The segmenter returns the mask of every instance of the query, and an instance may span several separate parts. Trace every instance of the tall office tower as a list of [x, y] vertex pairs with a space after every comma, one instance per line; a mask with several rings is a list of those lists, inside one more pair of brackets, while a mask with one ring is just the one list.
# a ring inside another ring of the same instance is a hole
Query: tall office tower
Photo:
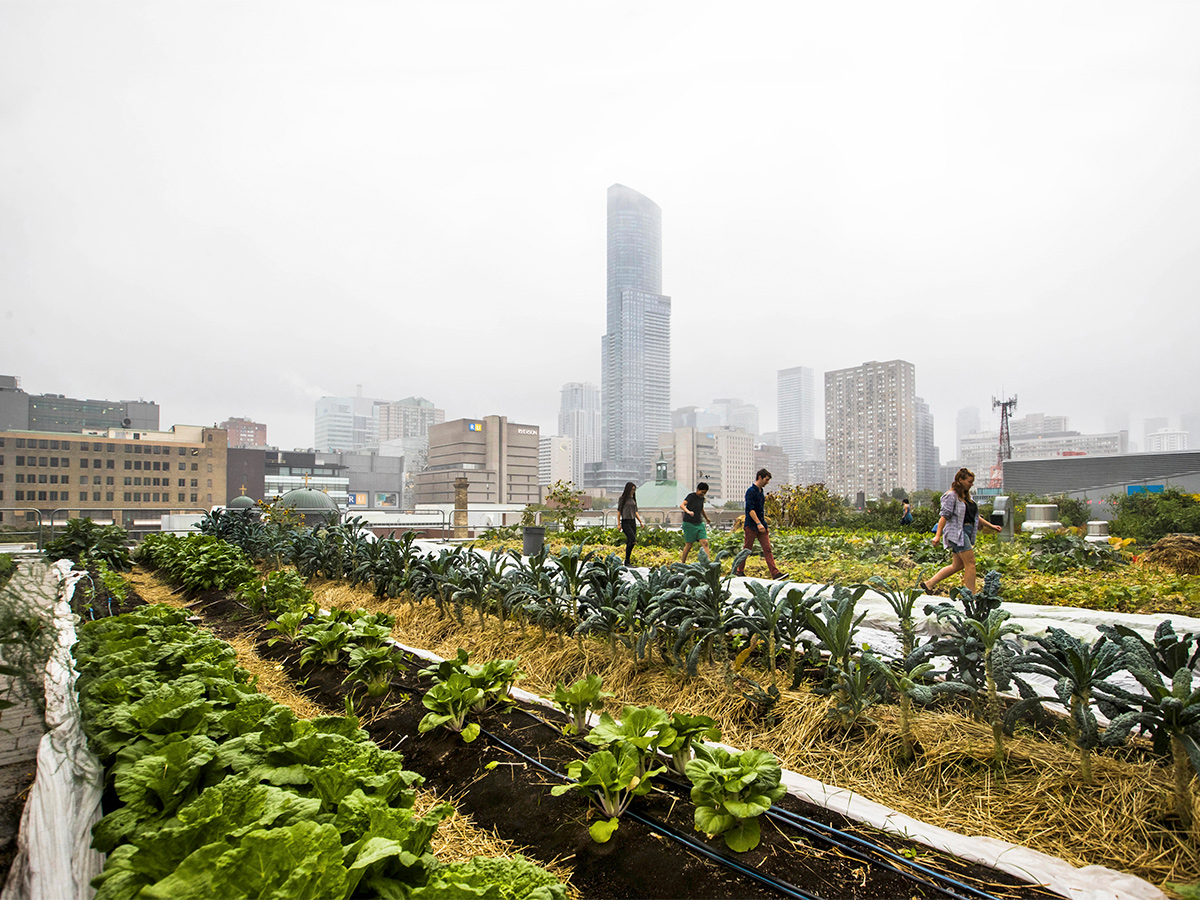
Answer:
[[560, 410], [558, 422], [558, 433], [572, 440], [572, 464], [573, 480], [577, 487], [595, 487], [585, 483], [586, 464], [599, 462], [601, 458], [601, 421], [600, 390], [595, 384], [573, 382], [562, 385], [561, 393]]
[[915, 401], [916, 479], [913, 487], [917, 490], [938, 490], [940, 485], [940, 456], [939, 449], [935, 444], [934, 417], [923, 399], [918, 397]]
[[322, 397], [315, 403], [315, 450], [331, 452], [356, 450], [378, 441], [380, 408], [386, 405], [385, 401], [363, 397], [360, 385], [358, 393], [355, 397]]
[[981, 430], [981, 424], [980, 411], [978, 407], [971, 406], [960, 409], [956, 415], [956, 460], [961, 461], [963, 457], [963, 438], [967, 435], [978, 434]]
[[[790, 463], [794, 468], [798, 462], [815, 459], [815, 409], [814, 372], [810, 367], [799, 366], [791, 368], [778, 370], [777, 385], [778, 442], [788, 457]], [[784, 480], [780, 472], [776, 480]], [[792, 480], [789, 473], [788, 481]]]
[[382, 404], [378, 411], [378, 438], [380, 442], [391, 441], [402, 438], [427, 437], [430, 426], [445, 422], [445, 411], [436, 407], [432, 402], [422, 397], [409, 397], [394, 402]]
[[759, 430], [759, 411], [756, 405], [734, 398], [713, 399], [710, 409], [719, 416], [720, 425], [742, 430], [756, 438]]
[[657, 435], [670, 432], [670, 329], [671, 299], [661, 293], [662, 272], [661, 233], [661, 209], [652, 200], [629, 188], [616, 183], [607, 190], [607, 272], [606, 333], [602, 339], [602, 464], [597, 473], [600, 488], [619, 493], [626, 481], [645, 482], [650, 476], [653, 457], [657, 455]]
[[829, 490], [836, 495], [853, 498], [861, 491], [869, 499], [887, 495], [895, 488], [913, 490], [917, 482], [915, 379], [915, 365], [902, 359], [883, 362], [871, 361], [860, 366], [825, 373], [826, 473]]

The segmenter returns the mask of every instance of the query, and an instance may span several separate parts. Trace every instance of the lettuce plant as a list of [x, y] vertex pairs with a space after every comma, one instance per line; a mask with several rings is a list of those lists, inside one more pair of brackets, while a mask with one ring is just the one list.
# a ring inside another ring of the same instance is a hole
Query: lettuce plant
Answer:
[[655, 755], [660, 746], [670, 745], [676, 737], [670, 718], [663, 710], [650, 706], [644, 707], [626, 706], [622, 709], [620, 722], [615, 721], [608, 712], [602, 713], [599, 722], [585, 738], [589, 743], [607, 749], [617, 746], [628, 745], [637, 753], [639, 774], [648, 770], [648, 763]]
[[686, 764], [691, 760], [695, 746], [707, 740], [720, 740], [721, 733], [715, 720], [709, 716], [675, 713], [671, 714], [671, 728], [675, 736], [671, 741], [661, 744], [660, 749], [671, 755], [673, 771], [682, 776], [686, 774]]
[[592, 839], [598, 843], [606, 842], [619, 825], [618, 820], [634, 797], [648, 793], [654, 787], [649, 779], [663, 771], [662, 767], [643, 771], [641, 756], [631, 744], [620, 744], [614, 753], [607, 749], [591, 754], [586, 761], [573, 761], [568, 766], [568, 774], [575, 782], [556, 786], [551, 789], [552, 795], [559, 796], [571, 791], [577, 791], [587, 797], [609, 819], [595, 823], [588, 829]]
[[348, 650], [352, 634], [351, 627], [344, 622], [330, 622], [326, 620], [319, 620], [302, 627], [299, 634], [308, 641], [301, 653], [301, 664], [315, 662], [323, 665], [332, 666], [339, 664], [342, 660], [343, 652]]
[[350, 671], [343, 684], [363, 684], [369, 697], [379, 697], [384, 695], [390, 690], [392, 674], [405, 671], [405, 667], [397, 661], [397, 656], [390, 646], [369, 647], [356, 646], [350, 649], [348, 663]]
[[604, 699], [611, 698], [614, 694], [602, 690], [603, 681], [600, 675], [590, 673], [586, 678], [577, 680], [568, 688], [564, 687], [562, 681], [557, 681], [553, 701], [571, 720], [571, 724], [567, 727], [571, 733], [580, 733], [586, 725], [588, 712], [602, 708]]
[[468, 861], [441, 866], [434, 871], [425, 885], [412, 889], [407, 900], [443, 900], [448, 897], [489, 897], [498, 900], [567, 900], [566, 887], [552, 874], [519, 854], [501, 860], [476, 856]]
[[473, 741], [480, 734], [480, 726], [476, 723], [466, 723], [466, 717], [484, 696], [483, 690], [473, 685], [470, 676], [463, 672], [454, 671], [445, 680], [435, 683], [423, 697], [422, 703], [429, 711], [418, 725], [419, 733], [425, 733], [441, 726], [460, 734], [466, 743]]
[[700, 745], [695, 748], [695, 757], [686, 764], [686, 773], [693, 785], [690, 797], [696, 805], [695, 829], [711, 836], [722, 835], [727, 846], [736, 853], [754, 849], [760, 843], [761, 833], [758, 817], [787, 792], [781, 781], [782, 770], [775, 757], [765, 751], [755, 750], [733, 753], [718, 746]]

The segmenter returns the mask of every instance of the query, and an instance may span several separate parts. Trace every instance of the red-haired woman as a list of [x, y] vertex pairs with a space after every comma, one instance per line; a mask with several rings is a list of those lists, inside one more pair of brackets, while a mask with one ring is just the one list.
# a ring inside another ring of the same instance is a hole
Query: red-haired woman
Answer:
[[969, 495], [975, 479], [974, 473], [965, 467], [958, 469], [951, 488], [942, 497], [939, 517], [933, 542], [936, 546], [944, 537], [946, 546], [953, 553], [953, 561], [929, 579], [917, 585], [929, 593], [942, 580], [962, 570], [965, 587], [974, 593], [976, 586], [976, 570], [974, 544], [978, 526], [989, 528], [998, 532], [1002, 529], [979, 516], [977, 505]]

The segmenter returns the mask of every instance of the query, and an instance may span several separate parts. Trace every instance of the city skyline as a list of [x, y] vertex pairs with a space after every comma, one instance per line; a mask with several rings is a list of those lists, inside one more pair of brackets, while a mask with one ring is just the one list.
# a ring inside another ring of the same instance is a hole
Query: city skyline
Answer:
[[953, 456], [956, 410], [975, 405], [991, 426], [990, 397], [1020, 394], [1023, 408], [1067, 415], [1082, 433], [1110, 432], [1106, 419], [1122, 419], [1141, 448], [1144, 419], [1195, 417], [1193, 296], [1200, 274], [1194, 243], [1200, 200], [1200, 63], [1191, 46], [1200, 24], [1196, 5], [1094, 6], [1013, 4], [999, 20], [989, 9], [939, 3], [777, 6], [772, 24], [710, 5], [663, 2], [615, 18], [601, 9], [471, 4], [422, 10], [346, 2], [333, 17], [299, 6], [282, 18], [270, 4], [124, 4], [103, 0], [90, 4], [0, 4], [0, 164], [13, 173], [0, 213], [7, 253], [0, 263], [0, 351], [29, 393], [155, 400], [167, 422], [215, 423], [235, 414], [265, 423], [280, 448], [311, 444], [313, 404], [322, 396], [434, 397], [450, 419], [499, 413], [552, 431], [563, 382], [602, 382], [596, 336], [604, 334], [604, 186], [631, 184], [661, 206], [672, 318], [670, 409], [735, 396], [759, 406], [763, 432], [774, 431], [776, 371], [801, 363], [822, 374], [873, 359], [912, 359], [944, 459]]

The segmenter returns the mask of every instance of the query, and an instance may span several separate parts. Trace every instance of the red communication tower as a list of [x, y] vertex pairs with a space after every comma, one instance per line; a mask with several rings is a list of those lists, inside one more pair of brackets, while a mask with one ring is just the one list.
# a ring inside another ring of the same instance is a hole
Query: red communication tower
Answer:
[[1001, 423], [999, 437], [999, 446], [996, 462], [992, 467], [989, 482], [989, 488], [1003, 489], [1003, 461], [1011, 458], [1011, 443], [1009, 427], [1009, 414], [1017, 407], [1017, 398], [1015, 394], [1011, 398], [1002, 401], [992, 397], [992, 409], [1001, 409]]

